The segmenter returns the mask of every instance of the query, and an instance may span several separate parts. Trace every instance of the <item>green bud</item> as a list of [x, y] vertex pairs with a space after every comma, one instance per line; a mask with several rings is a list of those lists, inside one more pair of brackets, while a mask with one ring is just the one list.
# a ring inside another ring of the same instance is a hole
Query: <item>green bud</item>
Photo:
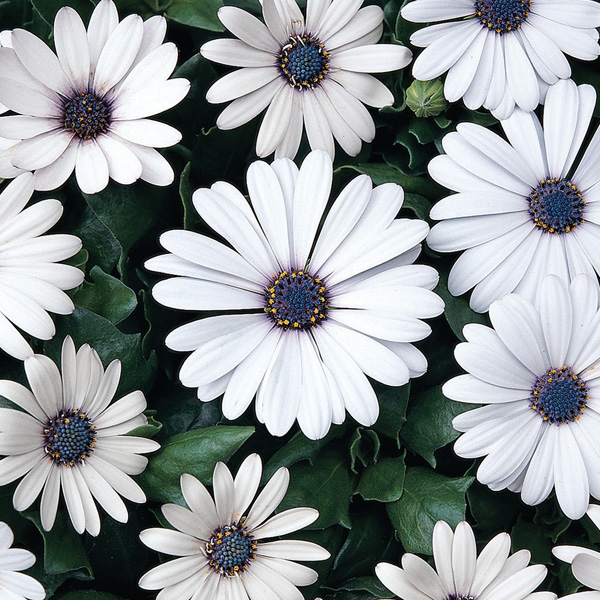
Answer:
[[443, 85], [440, 79], [429, 81], [421, 81], [415, 80], [406, 91], [406, 103], [411, 110], [415, 113], [417, 117], [427, 117], [436, 116], [443, 112], [447, 106], [447, 102], [443, 94]]

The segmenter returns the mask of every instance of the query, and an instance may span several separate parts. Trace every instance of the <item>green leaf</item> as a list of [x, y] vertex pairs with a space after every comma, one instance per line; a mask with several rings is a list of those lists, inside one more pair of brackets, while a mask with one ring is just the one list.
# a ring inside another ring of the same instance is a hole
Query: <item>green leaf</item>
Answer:
[[520, 514], [514, 527], [511, 532], [511, 544], [513, 552], [522, 549], [528, 549], [531, 553], [531, 562], [537, 564], [544, 564], [549, 565], [554, 563], [551, 550], [553, 545], [547, 530], [548, 528], [544, 526], [525, 521], [522, 514]]
[[400, 439], [399, 434], [406, 421], [406, 413], [409, 399], [410, 389], [410, 382], [403, 386], [391, 388], [377, 385], [375, 387], [379, 402], [380, 412], [378, 419], [371, 428], [378, 433], [394, 440], [400, 448]]
[[364, 470], [354, 493], [359, 494], [366, 500], [372, 500], [386, 503], [397, 501], [402, 495], [404, 488], [404, 483], [406, 467], [404, 461], [406, 453], [399, 457], [387, 457], [381, 458], [375, 465], [370, 465]]
[[437, 198], [441, 196], [444, 190], [440, 187], [428, 177], [424, 176], [411, 176], [403, 174], [400, 170], [392, 166], [382, 163], [370, 163], [368, 164], [345, 165], [336, 169], [336, 172], [341, 172], [349, 169], [361, 174], [366, 174], [372, 178], [374, 185], [379, 185], [385, 183], [395, 183], [402, 186], [405, 192], [417, 193], [425, 196], [429, 198]]
[[[452, 123], [446, 119], [438, 122], [439, 116], [432, 118], [423, 118], [413, 117], [410, 121], [408, 130], [417, 140], [421, 144], [429, 144], [442, 138], [447, 132], [444, 130]], [[446, 126], [442, 127], [439, 123]]]
[[341, 451], [327, 449], [319, 454], [312, 465], [304, 463], [297, 463], [290, 468], [290, 484], [287, 492], [278, 510], [279, 511], [300, 506], [313, 507], [319, 511], [319, 518], [307, 529], [322, 529], [337, 524], [347, 528], [352, 527], [348, 512], [354, 485], [353, 479], [349, 471], [348, 461]]
[[152, 438], [161, 431], [162, 427], [162, 423], [153, 418], [157, 411], [155, 410], [149, 410], [151, 411], [146, 411], [146, 415], [149, 422], [145, 425], [141, 425], [132, 430], [124, 435]]
[[48, 595], [65, 580], [71, 578], [83, 580], [89, 580], [93, 579], [92, 567], [86, 555], [81, 536], [75, 531], [65, 510], [59, 510], [52, 531], [45, 531], [41, 524], [39, 513], [35, 512], [22, 513], [24, 517], [32, 521], [42, 536], [44, 545], [43, 560], [43, 565], [39, 562], [28, 572], [37, 579], [46, 587]]
[[198, 217], [192, 203], [192, 194], [193, 192], [190, 180], [191, 163], [188, 162], [183, 170], [180, 178], [179, 191], [180, 197], [182, 201], [184, 212], [184, 218], [183, 223], [184, 229], [189, 230], [193, 229]]
[[467, 298], [464, 296], [458, 297], [452, 296], [448, 290], [447, 283], [447, 277], [443, 271], [441, 271], [439, 284], [434, 291], [443, 299], [445, 304], [444, 315], [453, 332], [459, 340], [466, 341], [463, 335], [462, 330], [465, 325], [469, 323], [478, 323], [490, 326], [489, 318], [484, 314], [474, 312], [469, 306]]
[[[496, 492], [490, 490], [487, 486], [475, 481], [467, 491], [467, 498], [470, 511], [477, 523], [477, 530], [508, 531], [514, 522], [514, 518], [522, 508], [522, 504], [518, 495], [507, 490]], [[476, 474], [476, 465], [467, 470], [467, 475]]]
[[389, 517], [405, 550], [413, 553], [432, 554], [432, 536], [435, 523], [439, 520], [445, 520], [452, 528], [465, 518], [466, 506], [465, 493], [475, 479], [471, 477], [449, 478], [421, 466], [407, 469], [402, 497], [397, 501], [386, 505]]
[[427, 198], [418, 194], [409, 193], [405, 193], [405, 196], [403, 204], [403, 208], [409, 209], [419, 218], [423, 220], [428, 220], [432, 204]]
[[158, 191], [140, 181], [135, 186], [123, 186], [112, 182], [102, 191], [94, 195], [83, 194], [88, 205], [102, 223], [108, 229], [120, 246], [120, 257], [117, 265], [119, 273], [123, 273], [124, 264], [131, 247], [159, 222], [162, 211], [166, 209], [170, 200], [163, 191]]
[[140, 333], [130, 334], [123, 333], [112, 323], [103, 317], [82, 308], [77, 307], [75, 311], [70, 315], [55, 318], [57, 333], [52, 340], [44, 344], [45, 353], [49, 355], [59, 364], [62, 344], [65, 336], [70, 334], [74, 341], [77, 348], [87, 342], [97, 351], [105, 366], [114, 359], [120, 359], [122, 363], [122, 374], [118, 395], [139, 389], [145, 391], [149, 389], [155, 376], [157, 364], [156, 356], [153, 352], [148, 359], [143, 356]]
[[221, 32], [225, 30], [223, 26], [217, 17], [217, 12], [219, 8], [223, 6], [222, 0], [173, 0], [169, 6], [166, 12], [167, 17], [184, 25], [216, 32]]
[[310, 440], [301, 432], [296, 433], [287, 444], [274, 453], [268, 461], [263, 469], [262, 482], [266, 483], [281, 466], [289, 467], [294, 464], [307, 459], [311, 465], [322, 448], [332, 440], [340, 438], [346, 430], [345, 426], [336, 426], [334, 425], [326, 436], [319, 440]]
[[407, 421], [401, 432], [401, 438], [408, 449], [420, 455], [434, 468], [436, 467], [435, 451], [458, 438], [460, 433], [453, 428], [452, 419], [459, 414], [475, 406], [450, 400], [442, 394], [441, 387], [437, 386], [419, 393], [412, 397], [409, 404], [407, 415]]
[[389, 595], [389, 592], [385, 586], [374, 576], [364, 576], [360, 577], [354, 577], [349, 579], [339, 586], [332, 588], [338, 591], [342, 590], [347, 591], [361, 591], [366, 592], [378, 598], [383, 598]]
[[377, 462], [381, 445], [379, 438], [375, 432], [358, 426], [355, 430], [350, 439], [350, 446], [349, 446], [351, 461], [351, 471], [358, 474], [356, 462], [359, 460], [365, 468], [371, 462], [375, 463]]
[[110, 593], [97, 591], [98, 590], [77, 590], [56, 596], [56, 600], [123, 600], [123, 598]]
[[95, 313], [116, 324], [122, 321], [130, 315], [137, 306], [137, 299], [134, 291], [129, 288], [119, 280], [106, 273], [99, 266], [94, 266], [90, 272], [90, 276], [94, 283], [85, 282], [73, 297], [74, 303], [79, 306]]
[[90, 0], [61, 0], [61, 2], [56, 2], [56, 0], [31, 0], [33, 7], [50, 26], [53, 26], [55, 16], [59, 9], [64, 6], [70, 6], [76, 10], [85, 22], [88, 21], [94, 6]]
[[180, 504], [184, 503], [180, 487], [180, 476], [184, 473], [189, 473], [205, 484], [210, 484], [214, 467], [218, 461], [226, 462], [254, 432], [254, 427], [220, 426], [213, 426], [203, 429], [199, 429], [175, 435], [164, 442], [161, 449], [150, 457], [149, 464], [138, 480], [150, 500], [161, 502], [174, 502]]

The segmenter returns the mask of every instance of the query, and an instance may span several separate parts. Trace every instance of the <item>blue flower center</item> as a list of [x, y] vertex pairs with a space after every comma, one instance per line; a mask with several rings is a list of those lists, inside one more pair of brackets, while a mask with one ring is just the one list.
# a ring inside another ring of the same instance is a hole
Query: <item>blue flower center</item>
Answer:
[[584, 411], [587, 401], [589, 397], [585, 382], [578, 377], [569, 367], [563, 366], [556, 369], [551, 369], [545, 374], [537, 378], [530, 397], [530, 407], [541, 415], [544, 420], [557, 425], [577, 420]]
[[234, 522], [228, 525], [218, 527], [204, 547], [211, 567], [218, 573], [222, 575], [231, 576], [242, 573], [256, 556], [255, 552], [257, 545], [251, 534], [238, 522]]
[[56, 464], [72, 467], [77, 463], [82, 464], [86, 458], [92, 454], [96, 440], [95, 427], [88, 417], [83, 413], [76, 409], [63, 411], [53, 418], [49, 419], [43, 431], [45, 451]]
[[63, 124], [65, 129], [69, 130], [81, 139], [87, 140], [96, 138], [98, 134], [104, 134], [108, 129], [110, 117], [110, 110], [108, 104], [91, 93], [81, 93], [65, 102], [63, 109]]
[[532, 0], [476, 0], [474, 3], [476, 14], [482, 24], [490, 29], [501, 35], [515, 30], [521, 27], [522, 23], [526, 21], [532, 4]]
[[574, 184], [565, 179], [549, 179], [541, 181], [528, 197], [529, 205], [529, 213], [536, 226], [546, 233], [562, 234], [572, 230], [580, 224], [584, 222], [583, 213], [586, 204], [580, 191]]
[[301, 90], [312, 88], [321, 84], [328, 72], [329, 68], [330, 55], [325, 49], [323, 44], [309, 34], [291, 36], [287, 45], [283, 46], [278, 56], [279, 60], [279, 65], [286, 80], [295, 88]]
[[321, 280], [302, 270], [294, 270], [290, 271], [284, 271], [275, 277], [271, 285], [266, 288], [265, 293], [266, 304], [265, 309], [276, 325], [288, 329], [294, 329], [305, 330], [314, 328], [321, 322], [326, 319], [328, 308], [328, 301], [326, 289]]

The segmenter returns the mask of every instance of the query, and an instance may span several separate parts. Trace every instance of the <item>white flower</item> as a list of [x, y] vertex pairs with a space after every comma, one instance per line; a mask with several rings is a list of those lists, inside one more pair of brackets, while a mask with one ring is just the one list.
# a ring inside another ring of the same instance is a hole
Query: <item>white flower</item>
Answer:
[[334, 157], [334, 138], [347, 154], [354, 156], [360, 152], [362, 141], [371, 142], [375, 135], [375, 124], [364, 104], [378, 108], [393, 105], [394, 97], [387, 87], [368, 73], [380, 73], [404, 68], [412, 58], [410, 50], [402, 46], [388, 44], [376, 45], [383, 31], [383, 10], [375, 5], [360, 8], [364, 0], [308, 0], [305, 18], [294, 0], [262, 0], [262, 8], [265, 24], [250, 14], [236, 7], [222, 7], [217, 14], [225, 27], [239, 39], [221, 39], [207, 42], [199, 49], [202, 55], [212, 61], [243, 68], [222, 77], [208, 91], [207, 100], [212, 103], [233, 102], [218, 116], [217, 125], [220, 129], [233, 129], [251, 120], [268, 107], [258, 133], [256, 152], [261, 158], [275, 152], [275, 158], [296, 156], [304, 127], [312, 149], [323, 149]]
[[597, 467], [600, 449], [600, 317], [597, 280], [585, 275], [578, 275], [569, 286], [556, 276], [550, 275], [542, 283], [536, 307], [516, 293], [492, 304], [489, 315], [494, 329], [478, 324], [468, 324], [463, 331], [468, 342], [459, 344], [455, 351], [455, 359], [469, 374], [453, 378], [443, 386], [443, 393], [450, 399], [468, 403], [484, 403], [484, 407], [462, 413], [453, 420], [454, 429], [465, 433], [456, 442], [454, 448], [458, 455], [467, 458], [486, 456], [476, 472], [478, 480], [493, 490], [508, 489], [519, 493], [526, 504], [535, 505], [547, 498], [554, 486], [560, 507], [569, 518], [580, 519], [586, 511], [590, 495], [600, 499], [600, 474]]
[[[10, 41], [11, 32], [6, 30], [0, 32], [0, 47], [12, 47], [11, 40]], [[11, 140], [4, 138], [0, 136], [0, 152], [1, 152], [18, 142], [15, 140]], [[0, 103], [0, 115], [3, 114], [9, 110], [7, 107]]]
[[214, 501], [203, 484], [191, 475], [185, 474], [181, 476], [181, 489], [189, 510], [179, 505], [167, 504], [161, 507], [165, 518], [176, 530], [157, 528], [141, 531], [140, 538], [144, 544], [159, 552], [180, 557], [155, 567], [141, 578], [139, 584], [143, 589], [154, 590], [164, 588], [158, 598], [229, 600], [233, 598], [256, 600], [274, 599], [289, 600], [304, 600], [296, 586], [310, 585], [316, 581], [318, 575], [314, 570], [292, 561], [313, 561], [329, 559], [329, 551], [312, 542], [293, 540], [263, 541], [296, 531], [314, 522], [318, 517], [318, 511], [312, 508], [292, 508], [269, 518], [285, 496], [289, 482], [289, 471], [282, 466], [268, 482], [250, 507], [259, 486], [262, 472], [262, 462], [256, 453], [245, 458], [234, 480], [226, 465], [221, 462], [216, 463], [213, 478]]
[[63, 207], [59, 200], [45, 199], [25, 208], [33, 193], [33, 176], [29, 173], [24, 173], [11, 182], [0, 194], [0, 348], [16, 358], [23, 359], [34, 352], [17, 328], [34, 337], [45, 340], [51, 339], [55, 333], [55, 326], [48, 312], [60, 314], [72, 314], [75, 305], [63, 290], [70, 290], [82, 283], [84, 275], [80, 269], [57, 262], [74, 256], [82, 246], [80, 239], [73, 235], [61, 234], [42, 235], [52, 227], [62, 215]]
[[360, 424], [371, 425], [378, 419], [378, 400], [366, 376], [396, 387], [426, 372], [426, 358], [409, 343], [426, 337], [432, 329], [419, 319], [440, 315], [444, 304], [433, 291], [439, 277], [434, 268], [412, 264], [420, 252], [420, 245], [429, 227], [420, 220], [394, 219], [403, 203], [403, 189], [392, 183], [373, 188], [370, 178], [362, 174], [347, 185], [329, 211], [318, 234], [332, 185], [332, 165], [328, 154], [319, 150], [310, 153], [299, 170], [289, 159], [278, 159], [271, 165], [258, 161], [250, 166], [247, 178], [251, 206], [236, 188], [222, 181], [193, 193], [193, 204], [203, 220], [234, 248], [190, 231], [171, 231], [161, 235], [160, 242], [170, 253], [147, 261], [146, 268], [177, 276], [155, 284], [152, 294], [157, 301], [169, 307], [194, 311], [232, 311], [239, 313], [204, 318], [179, 327], [166, 337], [167, 347], [177, 351], [193, 351], [181, 367], [180, 378], [185, 386], [198, 388], [198, 398], [208, 402], [224, 393], [223, 412], [228, 419], [238, 419], [256, 395], [256, 415], [272, 435], [285, 435], [296, 418], [303, 432], [311, 439], [323, 438], [332, 423], [343, 423], [346, 409]]
[[146, 502], [144, 492], [129, 475], [137, 475], [146, 468], [147, 458], [139, 454], [157, 450], [160, 445], [151, 440], [124, 434], [148, 422], [142, 412], [147, 406], [142, 392], [136, 390], [110, 405], [119, 383], [121, 368], [120, 360], [113, 360], [105, 371], [97, 352], [85, 343], [76, 353], [73, 339], [66, 337], [62, 349], [62, 376], [54, 362], [46, 356], [37, 354], [27, 358], [24, 364], [31, 391], [19, 383], [7, 380], [0, 380], [0, 394], [22, 409], [0, 408], [0, 454], [7, 457], [0, 460], [0, 485], [4, 485], [23, 477], [12, 496], [15, 510], [25, 511], [42, 492], [40, 508], [42, 527], [49, 531], [54, 523], [61, 490], [72, 523], [78, 534], [86, 530], [95, 537], [100, 532], [100, 518], [94, 499], [118, 522], [127, 522], [128, 511], [120, 496], [139, 503]]
[[[600, 553], [587, 547], [569, 546], [557, 546], [552, 549], [553, 554], [561, 560], [571, 564], [573, 574], [579, 582], [597, 591], [600, 591]], [[592, 504], [590, 504], [586, 512], [597, 528], [600, 528], [600, 506]], [[600, 595], [586, 594], [586, 596], [597, 599]], [[581, 594], [582, 600], [583, 600], [583, 594]]]
[[0, 521], [0, 597], [12, 600], [43, 600], [45, 596], [45, 591], [42, 585], [34, 578], [20, 572], [29, 568], [36, 562], [36, 557], [32, 552], [19, 548], [11, 548], [14, 541], [14, 536], [10, 527], [5, 523]]
[[145, 118], [175, 106], [187, 94], [190, 84], [186, 79], [168, 80], [177, 63], [177, 49], [173, 43], [162, 44], [167, 25], [163, 17], [155, 16], [144, 22], [138, 15], [131, 15], [119, 22], [116, 7], [112, 0], [101, 0], [93, 11], [87, 31], [79, 15], [70, 7], [62, 7], [55, 17], [54, 34], [57, 56], [39, 38], [22, 29], [12, 30], [11, 40], [13, 48], [0, 48], [0, 100], [17, 115], [0, 117], [0, 136], [20, 141], [0, 155], [0, 177], [11, 178], [25, 171], [35, 171], [36, 190], [50, 190], [61, 186], [74, 170], [79, 186], [84, 193], [96, 193], [105, 188], [110, 177], [121, 184], [130, 184], [139, 178], [156, 185], [169, 185], [174, 177], [172, 167], [154, 148], [172, 146], [180, 141], [181, 134], [171, 126]]
[[590, 85], [577, 86], [570, 80], [557, 83], [549, 90], [544, 112], [544, 129], [535, 114], [516, 110], [502, 125], [510, 144], [487, 128], [465, 122], [442, 140], [446, 155], [435, 157], [429, 165], [429, 172], [437, 182], [460, 193], [443, 199], [432, 208], [431, 218], [443, 221], [432, 228], [427, 241], [434, 250], [442, 252], [466, 251], [457, 260], [449, 275], [448, 288], [453, 295], [460, 295], [474, 287], [469, 305], [477, 312], [486, 312], [492, 302], [513, 290], [533, 301], [544, 275], [554, 273], [569, 282], [577, 273], [588, 273], [595, 278], [594, 269], [600, 273], [598, 248], [600, 244], [600, 163], [600, 130], [595, 134], [577, 167], [573, 166], [587, 132], [595, 105], [596, 93]]
[[597, 28], [600, 24], [600, 5], [594, 0], [417, 0], [406, 5], [401, 11], [402, 17], [410, 21], [422, 23], [441, 22], [415, 32], [410, 39], [413, 45], [426, 48], [417, 58], [413, 66], [413, 76], [419, 80], [432, 80], [448, 71], [444, 87], [445, 97], [453, 103], [462, 97], [466, 106], [473, 111], [483, 105], [501, 120], [510, 116], [516, 105], [526, 111], [533, 111], [544, 98], [548, 86], [571, 76], [571, 68], [565, 54], [587, 61], [595, 60], [600, 53]]
[[379, 563], [375, 568], [376, 575], [388, 589], [404, 600], [504, 600], [509, 597], [513, 600], [555, 600], [555, 594], [548, 592], [531, 593], [545, 578], [548, 569], [542, 565], [529, 565], [531, 554], [528, 550], [520, 550], [509, 556], [511, 543], [510, 534], [500, 533], [485, 546], [478, 557], [475, 538], [471, 526], [465, 521], [459, 523], [454, 533], [446, 521], [437, 521], [433, 533], [433, 554], [435, 570], [426, 562], [414, 554], [407, 553], [402, 556], [402, 568], [388, 563]]

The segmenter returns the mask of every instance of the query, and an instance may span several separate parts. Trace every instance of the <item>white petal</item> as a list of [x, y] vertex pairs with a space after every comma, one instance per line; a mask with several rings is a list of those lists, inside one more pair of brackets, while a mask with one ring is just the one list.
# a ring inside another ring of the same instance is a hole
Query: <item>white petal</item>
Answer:
[[87, 91], [90, 71], [90, 56], [88, 40], [84, 24], [76, 11], [69, 7], [64, 7], [56, 13], [54, 28], [55, 46], [62, 68], [72, 83], [73, 87], [79, 92]]

